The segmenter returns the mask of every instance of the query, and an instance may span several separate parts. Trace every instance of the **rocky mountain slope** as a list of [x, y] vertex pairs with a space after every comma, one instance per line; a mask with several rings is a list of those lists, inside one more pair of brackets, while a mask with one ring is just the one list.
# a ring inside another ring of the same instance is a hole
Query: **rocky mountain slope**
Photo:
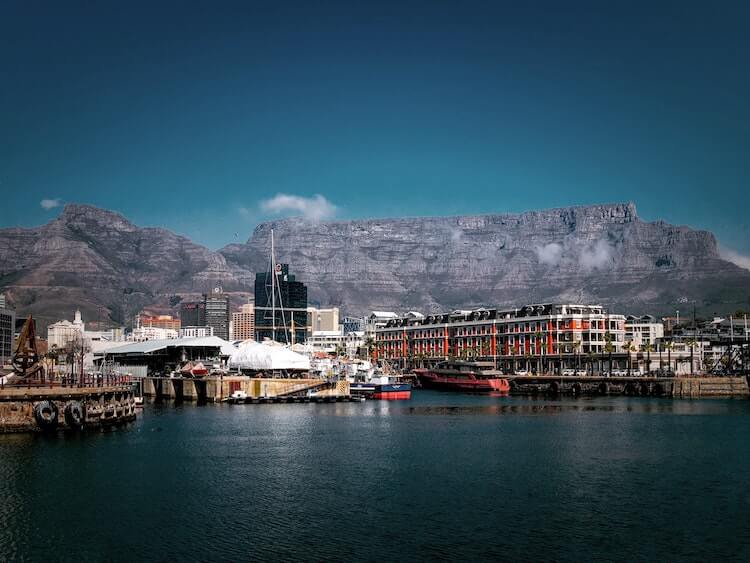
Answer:
[[230, 265], [252, 271], [262, 265], [269, 247], [270, 229], [274, 229], [278, 256], [309, 284], [309, 294], [323, 303], [343, 304], [347, 312], [363, 312], [372, 308], [397, 310], [411, 308], [427, 311], [492, 304], [511, 306], [544, 301], [601, 302], [616, 309], [637, 312], [668, 312], [695, 300], [699, 309], [731, 309], [746, 305], [750, 295], [750, 273], [720, 258], [713, 234], [658, 222], [641, 222], [632, 203], [545, 210], [518, 214], [425, 218], [381, 219], [316, 223], [290, 219], [260, 224], [246, 244], [228, 246], [220, 251]]
[[310, 301], [340, 307], [349, 315], [377, 309], [433, 311], [480, 305], [519, 305], [534, 301], [597, 301], [621, 311], [665, 313], [695, 301], [700, 311], [725, 311], [747, 306], [750, 295], [750, 273], [720, 258], [713, 234], [658, 222], [642, 222], [632, 204], [615, 204], [500, 215], [387, 219], [311, 223], [295, 218], [260, 224], [245, 244], [234, 244], [215, 252], [163, 229], [137, 227], [116, 213], [84, 205], [68, 205], [58, 218], [39, 228], [0, 228], [0, 288], [19, 312], [40, 314], [43, 323], [69, 317], [78, 306], [90, 320], [119, 321], [147, 305], [168, 309], [180, 301], [220, 285], [239, 300], [252, 291], [254, 273], [267, 267], [271, 228], [275, 231], [277, 255], [309, 288]]

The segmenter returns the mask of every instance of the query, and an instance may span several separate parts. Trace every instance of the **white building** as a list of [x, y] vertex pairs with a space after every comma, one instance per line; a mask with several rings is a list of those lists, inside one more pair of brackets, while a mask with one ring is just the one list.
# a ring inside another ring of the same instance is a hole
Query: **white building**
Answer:
[[213, 327], [205, 326], [189, 326], [185, 327], [181, 327], [179, 333], [179, 338], [203, 338], [210, 337], [214, 336], [214, 331]]
[[338, 307], [321, 309], [314, 307], [307, 307], [307, 333], [308, 337], [315, 332], [326, 332], [337, 331], [339, 328], [339, 322], [340, 312]]
[[390, 322], [398, 318], [398, 316], [395, 312], [381, 311], [372, 311], [370, 315], [366, 317], [365, 330], [365, 334], [366, 338], [374, 338], [376, 330], [383, 328]]
[[308, 352], [323, 352], [329, 354], [334, 354], [338, 352], [342, 352], [349, 357], [355, 357], [360, 349], [364, 344], [364, 332], [356, 332], [344, 333], [342, 329], [335, 331], [320, 331], [314, 332], [306, 339], [305, 346]]
[[649, 345], [656, 346], [657, 342], [664, 337], [664, 324], [656, 320], [652, 315], [636, 316], [630, 315], [626, 317], [625, 328], [625, 341], [630, 341], [639, 350]]
[[84, 338], [85, 324], [82, 319], [80, 310], [76, 310], [73, 322], [63, 320], [49, 325], [47, 335], [49, 349], [54, 348], [61, 349], [67, 347], [69, 343]]
[[138, 328], [133, 329], [130, 339], [131, 341], [138, 342], [157, 340], [175, 339], [179, 337], [178, 331], [171, 329], [160, 328], [147, 326], [143, 326]]

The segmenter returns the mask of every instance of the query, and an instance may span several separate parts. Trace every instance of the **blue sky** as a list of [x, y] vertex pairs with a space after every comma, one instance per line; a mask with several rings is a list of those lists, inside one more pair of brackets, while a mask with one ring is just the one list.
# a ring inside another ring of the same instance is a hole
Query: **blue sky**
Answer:
[[[341, 218], [507, 212], [592, 203], [634, 200], [642, 217], [710, 229], [728, 247], [750, 255], [748, 216], [750, 167], [749, 3], [637, 2], [431, 2], [191, 3], [187, 2], [4, 2], [0, 8], [0, 185], [2, 196], [1, 226], [42, 224], [60, 212], [57, 202], [83, 202], [118, 210], [140, 225], [162, 225], [214, 248], [248, 237], [257, 221], [301, 210]], [[300, 198], [320, 197], [308, 208]]]

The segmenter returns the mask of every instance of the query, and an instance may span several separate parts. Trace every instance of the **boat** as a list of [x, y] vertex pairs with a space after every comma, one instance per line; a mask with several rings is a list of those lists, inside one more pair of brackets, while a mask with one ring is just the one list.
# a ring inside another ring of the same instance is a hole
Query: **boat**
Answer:
[[235, 390], [230, 396], [227, 401], [234, 404], [238, 404], [247, 402], [248, 396], [246, 392], [241, 390]]
[[137, 408], [143, 408], [144, 406], [144, 398], [141, 396], [138, 396], [134, 397], [134, 407]]
[[476, 392], [485, 392], [508, 393], [511, 387], [508, 380], [501, 371], [495, 369], [492, 362], [468, 361], [447, 361], [437, 364], [434, 368], [416, 369], [415, 373], [420, 383], [424, 388], [449, 391]]
[[392, 376], [381, 374], [372, 374], [367, 376], [357, 375], [350, 383], [350, 394], [354, 396], [366, 396], [373, 399], [386, 400], [407, 400], [411, 398], [411, 391], [412, 387], [410, 383], [402, 381], [398, 376]]

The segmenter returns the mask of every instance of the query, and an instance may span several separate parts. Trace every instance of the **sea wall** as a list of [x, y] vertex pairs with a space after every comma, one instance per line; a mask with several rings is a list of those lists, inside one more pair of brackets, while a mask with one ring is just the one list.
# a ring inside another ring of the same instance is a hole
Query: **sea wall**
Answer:
[[[233, 392], [242, 391], [252, 398], [271, 397], [279, 397], [292, 394], [303, 394], [309, 391], [319, 394], [332, 392], [321, 388], [327, 383], [320, 379], [289, 379], [255, 378], [244, 376], [229, 376], [227, 377], [190, 378], [170, 378], [148, 377], [142, 380], [144, 396], [178, 400], [218, 402], [230, 397]], [[348, 395], [348, 386], [345, 391]]]

